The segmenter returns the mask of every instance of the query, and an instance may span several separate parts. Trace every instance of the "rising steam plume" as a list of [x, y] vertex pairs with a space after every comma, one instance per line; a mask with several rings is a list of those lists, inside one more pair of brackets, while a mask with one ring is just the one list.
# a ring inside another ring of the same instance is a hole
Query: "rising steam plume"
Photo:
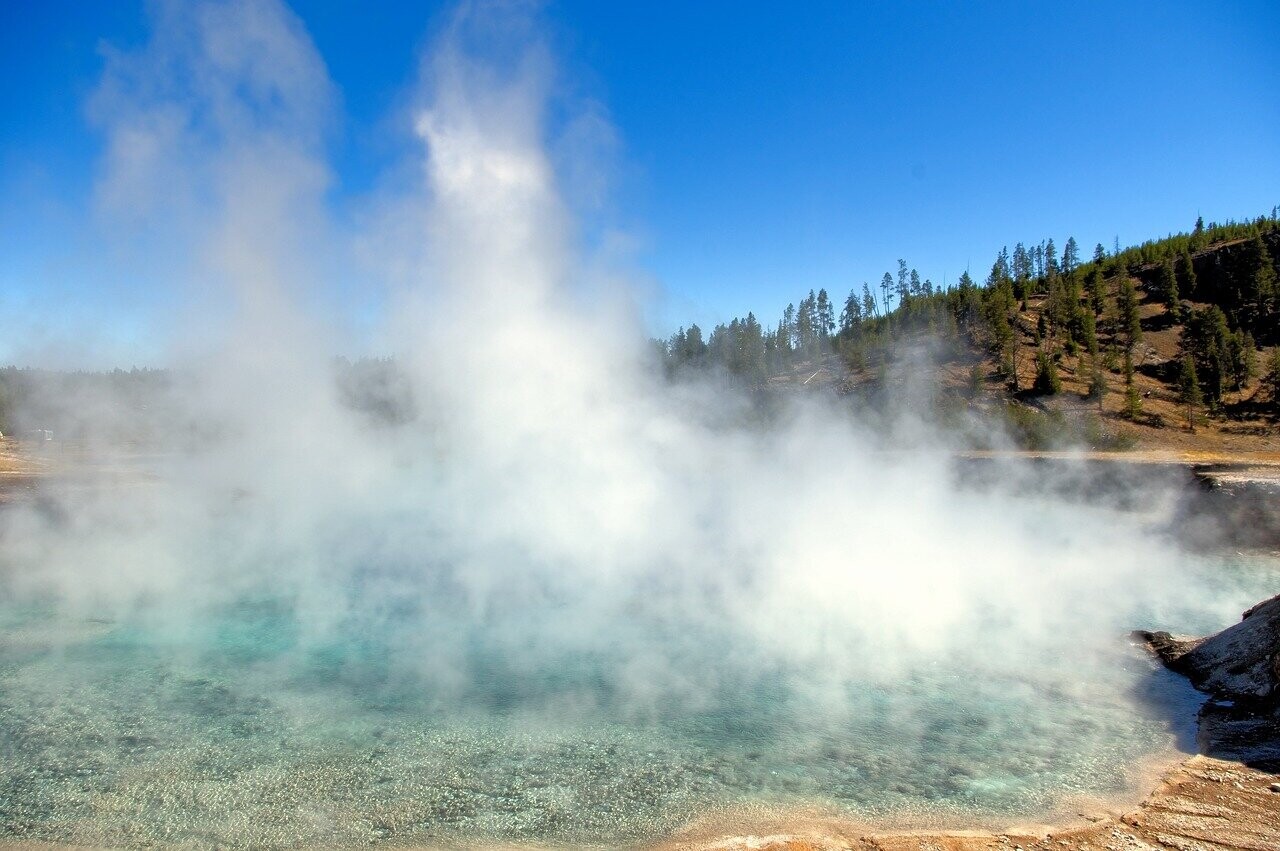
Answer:
[[[251, 667], [250, 680], [284, 682], [315, 648], [376, 635], [382, 668], [373, 685], [354, 667], [338, 669], [355, 689], [408, 690], [423, 707], [481, 705], [504, 687], [514, 693], [530, 726], [606, 711], [635, 720], [699, 710], [765, 682], [792, 704], [844, 718], [865, 710], [864, 691], [944, 668], [960, 678], [1000, 680], [1081, 700], [1142, 605], [1158, 625], [1195, 613], [1228, 621], [1239, 600], [1209, 600], [1187, 558], [1150, 527], [1168, 495], [1154, 491], [1147, 515], [1061, 497], [1077, 488], [1010, 461], [993, 487], [962, 487], [949, 460], [954, 441], [922, 413], [868, 425], [837, 402], [799, 395], [762, 425], [750, 393], [708, 379], [670, 384], [652, 362], [627, 271], [587, 238], [577, 193], [564, 185], [609, 164], [584, 162], [571, 134], [610, 135], [597, 107], [570, 98], [535, 16], [522, 5], [467, 3], [448, 16], [426, 55], [407, 126], [418, 152], [353, 214], [334, 215], [328, 150], [340, 123], [337, 91], [298, 17], [276, 1], [155, 4], [152, 39], [136, 52], [111, 52], [90, 112], [106, 143], [97, 188], [98, 214], [137, 262], [173, 282], [175, 406], [154, 480], [125, 487], [53, 489], [42, 504], [5, 511], [0, 579], [7, 592], [83, 616], [141, 620], [173, 637], [174, 647], [197, 646], [218, 611], [249, 598], [285, 600], [293, 632], [289, 653]], [[385, 423], [348, 404], [334, 380], [333, 354], [363, 350], [395, 355], [397, 418]], [[333, 317], [333, 294], [358, 285], [381, 310], [370, 331]], [[81, 404], [87, 422], [128, 417], [101, 398]]]

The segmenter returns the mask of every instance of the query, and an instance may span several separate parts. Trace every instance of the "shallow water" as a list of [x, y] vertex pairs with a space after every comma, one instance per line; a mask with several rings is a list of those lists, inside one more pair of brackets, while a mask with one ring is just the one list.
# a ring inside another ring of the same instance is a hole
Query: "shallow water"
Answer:
[[[426, 843], [519, 840], [611, 845], [661, 836], [705, 812], [723, 807], [816, 805], [838, 816], [893, 819], [906, 814], [971, 822], [982, 815], [1019, 818], [1044, 812], [1071, 795], [1114, 795], [1124, 790], [1133, 766], [1187, 734], [1195, 699], [1184, 682], [1158, 669], [1118, 634], [1112, 650], [1092, 660], [1045, 657], [1039, 665], [974, 671], [940, 658], [871, 680], [817, 679], [792, 670], [735, 666], [728, 635], [677, 630], [661, 619], [638, 617], [617, 629], [667, 651], [663, 681], [643, 704], [618, 688], [617, 670], [638, 663], [619, 642], [525, 655], [513, 644], [538, 641], [534, 633], [505, 634], [494, 623], [519, 611], [431, 615], [449, 664], [429, 658], [431, 643], [406, 642], [424, 628], [412, 606], [366, 618], [353, 606], [340, 626], [317, 637], [301, 621], [297, 602], [258, 591], [172, 619], [145, 607], [103, 618], [70, 613], [50, 599], [0, 607], [0, 834], [17, 837], [123, 845], [154, 843], [254, 847], [314, 843], [358, 844], [387, 839]], [[1273, 568], [1241, 562], [1203, 567], [1246, 603], [1273, 584]], [[1189, 601], [1176, 626], [1191, 632], [1217, 628]], [[707, 682], [693, 692], [668, 686], [672, 669]]]

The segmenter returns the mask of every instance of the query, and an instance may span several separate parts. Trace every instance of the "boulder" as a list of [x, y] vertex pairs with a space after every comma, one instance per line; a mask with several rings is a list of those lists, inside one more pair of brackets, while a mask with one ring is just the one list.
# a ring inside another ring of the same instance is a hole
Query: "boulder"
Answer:
[[1199, 711], [1199, 745], [1202, 752], [1221, 759], [1237, 760], [1265, 771], [1280, 772], [1280, 594], [1245, 611], [1241, 622], [1207, 638], [1180, 637], [1164, 632], [1136, 632], [1170, 669], [1186, 675], [1196, 688], [1212, 696]]
[[1241, 622], [1207, 638], [1177, 637], [1166, 632], [1139, 632], [1140, 636], [1170, 669], [1185, 674], [1196, 688], [1221, 700], [1271, 701], [1280, 696], [1280, 594], [1244, 611]]

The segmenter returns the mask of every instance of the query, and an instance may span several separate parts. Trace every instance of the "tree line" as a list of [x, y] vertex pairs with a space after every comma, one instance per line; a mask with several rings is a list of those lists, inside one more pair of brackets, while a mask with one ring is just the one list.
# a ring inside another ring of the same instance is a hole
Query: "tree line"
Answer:
[[[671, 375], [690, 369], [718, 369], [752, 384], [837, 354], [853, 370], [884, 364], [907, 338], [927, 335], [932, 345], [957, 352], [966, 347], [990, 354], [997, 374], [1013, 392], [1056, 393], [1062, 387], [1056, 371], [1064, 356], [1075, 357], [1086, 372], [1091, 397], [1102, 399], [1110, 373], [1119, 373], [1125, 383], [1125, 414], [1141, 415], [1141, 399], [1134, 385], [1134, 351], [1144, 332], [1138, 311], [1142, 293], [1166, 306], [1171, 320], [1184, 326], [1178, 368], [1189, 358], [1204, 402], [1216, 406], [1226, 391], [1237, 390], [1259, 374], [1258, 346], [1280, 345], [1280, 209], [1245, 222], [1206, 223], [1198, 217], [1192, 230], [1126, 248], [1096, 245], [1087, 256], [1072, 236], [1059, 249], [1053, 239], [1001, 249], [984, 280], [976, 282], [967, 270], [952, 287], [937, 287], [900, 259], [896, 273], [886, 271], [875, 287], [866, 281], [848, 292], [839, 313], [825, 288], [787, 305], [774, 326], [762, 326], [753, 313], [715, 326], [707, 337], [695, 323], [654, 344]], [[1020, 387], [1018, 363], [1034, 358], [1034, 378], [1030, 387]], [[1264, 366], [1269, 383], [1280, 372], [1280, 346]], [[1026, 327], [1030, 300], [1038, 301], [1033, 327]], [[1182, 382], [1180, 374], [1165, 380]]]

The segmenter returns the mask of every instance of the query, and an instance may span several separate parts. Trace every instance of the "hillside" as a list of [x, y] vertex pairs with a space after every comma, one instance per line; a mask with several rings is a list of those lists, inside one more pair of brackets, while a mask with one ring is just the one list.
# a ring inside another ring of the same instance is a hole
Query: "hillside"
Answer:
[[671, 375], [703, 370], [724, 371], [759, 389], [777, 392], [834, 392], [878, 405], [917, 404], [921, 397], [933, 400], [945, 421], [958, 422], [973, 411], [1001, 418], [1024, 447], [1041, 449], [1081, 441], [1100, 449], [1159, 449], [1224, 457], [1244, 453], [1280, 456], [1280, 223], [1274, 212], [1249, 222], [1206, 226], [1108, 254], [1099, 244], [1089, 262], [1081, 262], [1075, 240], [1069, 239], [1059, 260], [1052, 239], [1033, 247], [1000, 251], [985, 282], [977, 285], [966, 272], [955, 287], [939, 290], [900, 260], [897, 277], [885, 272], [877, 296], [868, 284], [849, 293], [837, 324], [833, 302], [823, 290], [787, 307], [777, 326], [763, 329], [753, 315], [715, 327], [705, 342], [696, 324], [661, 344]]

